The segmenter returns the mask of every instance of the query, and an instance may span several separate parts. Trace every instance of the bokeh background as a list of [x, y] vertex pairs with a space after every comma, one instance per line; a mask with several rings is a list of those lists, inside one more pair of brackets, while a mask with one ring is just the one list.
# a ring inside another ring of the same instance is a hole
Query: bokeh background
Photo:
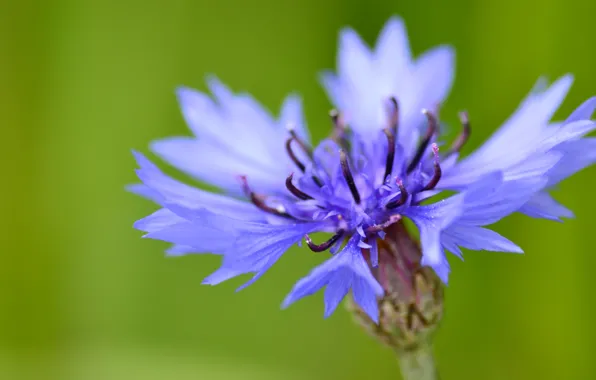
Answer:
[[[596, 91], [596, 34], [593, 20], [596, 2], [588, 0], [468, 0], [448, 1], [264, 0], [242, 1], [173, 0], [169, 1], [111, 0], [1, 0], [0, 5], [0, 297], [0, 379], [110, 380], [115, 379], [222, 379], [400, 379], [394, 355], [359, 330], [343, 308], [324, 321], [321, 295], [306, 299], [282, 312], [278, 306], [295, 281], [322, 258], [295, 248], [264, 277], [245, 291], [234, 293], [241, 279], [213, 287], [200, 286], [201, 279], [218, 266], [218, 258], [207, 256], [164, 258], [165, 243], [143, 240], [131, 226], [133, 221], [153, 211], [155, 206], [124, 191], [124, 185], [135, 181], [131, 147], [145, 152], [151, 139], [188, 133], [177, 107], [174, 90], [179, 83], [205, 90], [205, 73], [214, 73], [236, 90], [248, 90], [276, 113], [286, 93], [296, 91], [304, 95], [307, 120], [316, 140], [327, 134], [329, 104], [315, 76], [322, 69], [334, 67], [338, 30], [350, 24], [371, 44], [386, 20], [395, 13], [405, 17], [414, 53], [444, 42], [457, 48], [457, 79], [442, 113], [447, 122], [456, 123], [456, 110], [469, 109], [475, 130], [468, 151], [482, 142], [515, 108], [541, 74], [553, 79], [569, 71], [576, 75], [576, 84], [557, 115], [560, 119]], [[467, 253], [465, 264], [452, 259], [453, 273], [447, 293], [447, 314], [436, 340], [436, 352], [443, 379], [596, 379], [596, 329], [594, 321], [595, 201], [593, 185], [596, 168], [589, 168], [565, 182], [555, 196], [576, 212], [576, 219], [560, 224], [514, 215], [495, 227], [526, 250], [525, 256], [477, 252]]]

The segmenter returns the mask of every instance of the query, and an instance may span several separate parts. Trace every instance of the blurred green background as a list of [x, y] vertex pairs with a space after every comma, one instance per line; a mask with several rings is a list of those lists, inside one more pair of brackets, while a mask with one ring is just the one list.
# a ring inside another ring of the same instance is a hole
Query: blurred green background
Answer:
[[[456, 123], [456, 110], [468, 108], [475, 128], [468, 152], [483, 141], [514, 109], [542, 73], [553, 79], [569, 71], [576, 75], [576, 83], [557, 116], [563, 117], [596, 91], [596, 35], [593, 18], [596, 2], [589, 0], [549, 0], [520, 2], [511, 0], [407, 1], [304, 0], [204, 1], [76, 0], [0, 1], [0, 163], [2, 167], [0, 193], [0, 379], [161, 379], [355, 379], [400, 379], [393, 354], [357, 329], [343, 308], [324, 321], [321, 295], [305, 299], [284, 312], [278, 306], [295, 281], [322, 258], [297, 249], [288, 253], [274, 269], [246, 291], [234, 293], [242, 278], [216, 287], [200, 286], [201, 279], [218, 266], [218, 258], [206, 256], [164, 258], [165, 243], [143, 240], [131, 226], [133, 221], [153, 211], [155, 206], [124, 191], [125, 184], [136, 181], [130, 148], [145, 150], [151, 139], [188, 133], [175, 102], [174, 89], [179, 83], [203, 89], [205, 73], [214, 73], [236, 90], [248, 90], [276, 113], [285, 93], [296, 90], [304, 96], [307, 120], [316, 140], [327, 134], [329, 104], [315, 77], [319, 70], [334, 67], [338, 28], [352, 24], [370, 44], [391, 14], [404, 16], [415, 53], [440, 43], [451, 43], [457, 50], [457, 82], [441, 113], [447, 122]], [[596, 206], [592, 184], [596, 169], [591, 167], [565, 182], [555, 196], [576, 212], [576, 219], [560, 224], [513, 215], [495, 228], [525, 248], [525, 256], [470, 251], [464, 263], [452, 259], [453, 271], [447, 294], [447, 314], [435, 343], [442, 379], [596, 379], [596, 328], [594, 324], [594, 221]]]

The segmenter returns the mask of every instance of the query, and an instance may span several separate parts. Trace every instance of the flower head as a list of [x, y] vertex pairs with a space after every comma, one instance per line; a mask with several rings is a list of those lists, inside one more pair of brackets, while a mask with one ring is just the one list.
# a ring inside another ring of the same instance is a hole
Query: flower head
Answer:
[[[331, 136], [313, 147], [303, 121], [299, 98], [292, 96], [286, 99], [276, 120], [247, 94], [234, 94], [214, 78], [208, 82], [214, 97], [184, 88], [177, 91], [184, 116], [196, 137], [161, 140], [152, 145], [153, 152], [180, 170], [223, 189], [224, 194], [216, 194], [187, 185], [164, 174], [144, 156], [135, 152], [142, 184], [131, 186], [131, 190], [158, 203], [162, 208], [134, 225], [149, 237], [174, 243], [169, 254], [210, 253], [222, 255], [222, 266], [203, 281], [211, 286], [241, 274], [254, 274], [242, 288], [256, 281], [293, 245], [304, 240], [310, 250], [327, 255], [327, 260], [298, 281], [284, 302], [284, 307], [325, 287], [325, 316], [330, 315], [351, 289], [356, 305], [375, 322], [379, 319], [378, 300], [392, 292], [408, 298], [415, 289], [413, 281], [423, 265], [429, 267], [446, 284], [449, 271], [445, 250], [461, 257], [461, 249], [521, 252], [520, 247], [485, 227], [516, 211], [536, 217], [555, 219], [571, 214], [547, 195], [548, 188], [596, 160], [594, 140], [580, 137], [596, 128], [589, 119], [596, 105], [596, 97], [583, 104], [563, 123], [548, 122], [570, 86], [570, 77], [565, 77], [543, 92], [533, 92], [509, 121], [479, 151], [460, 161], [459, 152], [471, 132], [467, 114], [461, 113], [462, 133], [448, 148], [441, 148], [441, 127], [435, 107], [442, 102], [452, 84], [453, 54], [449, 47], [436, 48], [416, 59], [412, 59], [402, 21], [392, 18], [383, 31], [375, 49], [370, 51], [352, 30], [342, 32], [337, 74], [325, 73], [322, 81], [338, 111], [331, 112]], [[420, 247], [410, 238], [403, 224], [404, 218], [413, 221], [420, 233]], [[444, 190], [458, 191], [456, 195], [433, 202], [434, 197]], [[319, 241], [310, 236], [317, 231], [331, 234], [327, 240]]]

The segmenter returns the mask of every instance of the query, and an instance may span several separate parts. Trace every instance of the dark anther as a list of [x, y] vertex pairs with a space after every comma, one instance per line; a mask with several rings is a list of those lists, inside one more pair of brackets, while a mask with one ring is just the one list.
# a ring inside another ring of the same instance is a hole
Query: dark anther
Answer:
[[395, 135], [390, 129], [386, 128], [383, 130], [387, 138], [388, 148], [388, 153], [386, 159], [385, 173], [383, 178], [383, 182], [387, 180], [387, 178], [392, 172], [394, 163], [395, 151]]
[[310, 249], [314, 252], [322, 252], [328, 249], [340, 239], [343, 235], [345, 231], [343, 229], [339, 229], [337, 233], [324, 243], [318, 244], [313, 243], [311, 239], [308, 234], [305, 237], [306, 242]]
[[391, 104], [391, 107], [389, 115], [390, 115], [389, 120], [389, 127], [395, 134], [397, 130], [399, 123], [399, 105], [397, 99], [394, 97], [390, 97], [389, 100]]
[[428, 184], [422, 189], [422, 191], [429, 190], [433, 189], [438, 183], [441, 177], [442, 173], [441, 167], [440, 166], [439, 149], [437, 145], [437, 144], [432, 143], [432, 147], [434, 158], [434, 172], [432, 177]]
[[430, 141], [433, 135], [437, 132], [438, 128], [438, 122], [434, 114], [427, 110], [422, 111], [428, 119], [428, 128], [427, 132], [417, 150], [415, 155], [413, 159], [410, 163], [407, 168], [407, 173], [413, 171], [420, 161], [427, 148]]
[[291, 136], [298, 144], [301, 148], [308, 156], [311, 160], [313, 156], [313, 152], [311, 147], [297, 135], [295, 130], [293, 127], [289, 127], [288, 129]]
[[263, 211], [282, 217], [289, 218], [294, 218], [288, 214], [284, 211], [267, 205], [264, 200], [263, 197], [255, 193], [250, 189], [246, 176], [240, 176], [242, 183], [243, 189], [247, 197], [249, 197], [251, 201], [255, 206]]
[[308, 200], [313, 199], [312, 197], [298, 189], [292, 182], [293, 178], [293, 173], [287, 177], [287, 178], [285, 183], [288, 190], [294, 195], [298, 198], [304, 200]]
[[315, 183], [318, 187], [323, 187], [324, 184], [323, 183], [321, 179], [315, 176], [312, 176], [312, 178]]
[[449, 154], [459, 152], [465, 144], [469, 138], [471, 134], [471, 128], [467, 111], [463, 111], [459, 113], [460, 124], [461, 122], [463, 129], [451, 146]]
[[388, 209], [393, 209], [403, 205], [406, 203], [408, 197], [408, 193], [406, 189], [401, 180], [397, 180], [397, 184], [400, 190], [400, 195], [399, 199], [394, 200], [388, 203], [384, 206]]
[[[301, 172], [305, 172], [306, 168], [305, 164], [300, 161], [295, 154], [292, 148], [292, 142], [295, 141], [305, 153], [309, 156], [312, 161], [313, 157], [313, 152], [311, 148], [301, 139], [297, 135], [293, 128], [289, 128], [289, 132], [291, 136], [288, 140], [287, 138], [285, 145], [287, 154], [295, 165], [299, 168]], [[322, 187], [323, 183], [319, 177], [312, 176], [313, 181], [315, 182], [317, 186]]]
[[291, 144], [295, 140], [293, 137], [289, 137], [291, 138], [287, 139], [285, 145], [287, 153], [290, 158], [299, 169], [303, 172], [305, 172], [306, 166], [298, 159], [293, 151]]
[[344, 178], [345, 178], [354, 200], [358, 204], [360, 204], [361, 200], [359, 192], [355, 184], [353, 176], [349, 166], [347, 154], [342, 150], [340, 150], [340, 161]]

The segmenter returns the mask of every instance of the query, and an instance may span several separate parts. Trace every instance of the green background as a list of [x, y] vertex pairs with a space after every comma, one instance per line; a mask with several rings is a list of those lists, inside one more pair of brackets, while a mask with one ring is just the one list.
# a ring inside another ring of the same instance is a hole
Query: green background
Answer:
[[[556, 117], [562, 118], [596, 91], [596, 33], [594, 27], [595, 2], [589, 0], [375, 1], [304, 0], [206, 1], [67, 0], [33, 1], [1, 0], [0, 5], [0, 303], [0, 379], [99, 379], [310, 379], [400, 379], [394, 355], [359, 330], [343, 308], [324, 321], [321, 295], [306, 299], [282, 312], [278, 306], [295, 281], [322, 259], [295, 248], [262, 279], [241, 293], [234, 292], [242, 278], [216, 287], [200, 286], [201, 279], [218, 266], [218, 258], [207, 256], [164, 258], [165, 243], [143, 240], [131, 226], [133, 221], [153, 211], [155, 206], [124, 191], [125, 184], [136, 181], [130, 148], [145, 150], [151, 139], [188, 133], [175, 102], [174, 89], [179, 83], [205, 90], [205, 73], [214, 73], [236, 90], [248, 90], [276, 113], [286, 93], [296, 90], [304, 96], [307, 120], [316, 140], [327, 134], [329, 103], [317, 82], [318, 70], [334, 67], [338, 28], [352, 24], [368, 42], [373, 42], [385, 21], [393, 14], [404, 16], [415, 54], [439, 43], [451, 43], [457, 50], [456, 84], [441, 113], [447, 122], [456, 123], [456, 110], [468, 108], [475, 129], [467, 152], [482, 142], [514, 109], [542, 73], [553, 79], [569, 71], [576, 75], [576, 84]], [[447, 313], [435, 343], [442, 379], [596, 379], [596, 328], [594, 324], [594, 218], [596, 202], [592, 185], [596, 169], [591, 167], [565, 182], [555, 196], [576, 212], [577, 218], [560, 224], [514, 215], [495, 227], [527, 251], [524, 256], [478, 252], [467, 253], [465, 263], [452, 259], [453, 271], [447, 293]]]

